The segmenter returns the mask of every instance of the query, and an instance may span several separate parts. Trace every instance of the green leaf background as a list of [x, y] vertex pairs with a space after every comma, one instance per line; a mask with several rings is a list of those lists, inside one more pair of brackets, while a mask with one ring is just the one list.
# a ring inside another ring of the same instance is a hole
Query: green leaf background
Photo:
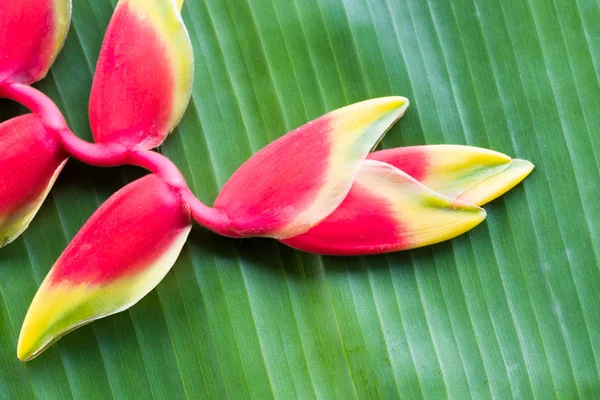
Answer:
[[[96, 169], [71, 161], [28, 231], [16, 242], [0, 251], [0, 399], [107, 399], [114, 398], [199, 399], [365, 399], [428, 398], [567, 399], [600, 397], [600, 168], [600, 3], [592, 0], [187, 0], [182, 12], [195, 49], [195, 80], [192, 100], [180, 126], [159, 150], [178, 164], [196, 194], [208, 204], [237, 167], [260, 148], [290, 130], [330, 110], [371, 97], [403, 94], [413, 102], [407, 114], [382, 142], [382, 147], [442, 143], [478, 145], [530, 160], [538, 167], [525, 183], [487, 206], [488, 221], [453, 241], [417, 250], [374, 257], [332, 258], [297, 252], [270, 240], [232, 240], [195, 228], [174, 269], [157, 288], [129, 311], [92, 323], [70, 334], [34, 361], [24, 364], [15, 359], [18, 332], [31, 299], [51, 265], [92, 212], [115, 190], [144, 173], [134, 168]], [[56, 100], [72, 128], [89, 140], [87, 105], [95, 63], [116, 0], [73, 0], [73, 23], [64, 49], [48, 77], [37, 86]], [[0, 115], [5, 119], [23, 110], [5, 101], [0, 104]]]

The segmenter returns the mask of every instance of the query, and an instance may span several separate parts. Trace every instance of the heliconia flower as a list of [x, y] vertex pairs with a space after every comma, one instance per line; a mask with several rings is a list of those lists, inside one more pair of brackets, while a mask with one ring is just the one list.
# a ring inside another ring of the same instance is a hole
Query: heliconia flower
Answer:
[[369, 154], [368, 159], [381, 161], [392, 165], [405, 172], [429, 188], [441, 194], [481, 206], [505, 193], [527, 177], [534, 167], [529, 161], [513, 159], [501, 153], [482, 148], [459, 145], [426, 145], [422, 146], [403, 147], [379, 151]]
[[38, 118], [32, 114], [28, 114], [11, 119], [0, 124], [0, 247], [12, 242], [25, 230], [37, 212], [67, 160], [67, 155], [58, 143], [55, 137], [46, 130]]
[[410, 102], [404, 97], [386, 97], [361, 102], [331, 112], [285, 135], [261, 150], [240, 167], [227, 182], [214, 203], [215, 208], [224, 212], [230, 220], [229, 228], [232, 236], [263, 236], [284, 239], [303, 233], [320, 222], [335, 210], [347, 195], [367, 155], [377, 144], [393, 123], [403, 115]]
[[64, 42], [70, 22], [71, 12], [71, 0], [4, 0], [1, 5], [0, 18], [0, 83], [23, 83], [30, 84], [44, 78], [54, 61]]
[[289, 246], [308, 252], [336, 255], [361, 255], [399, 251], [427, 245], [450, 239], [469, 230], [484, 220], [487, 215], [484, 210], [472, 204], [441, 195], [428, 188], [401, 170], [382, 162], [367, 159], [363, 164], [350, 192], [339, 207], [323, 221], [305, 233], [282, 241]]
[[166, 184], [156, 175], [151, 174], [128, 185], [109, 198], [90, 218], [68, 246], [52, 268], [39, 289], [27, 313], [19, 338], [17, 354], [20, 360], [32, 359], [65, 334], [91, 321], [125, 310], [137, 302], [158, 284], [172, 267], [182, 248], [191, 228], [191, 220], [187, 204], [183, 200], [178, 190]]
[[91, 126], [95, 141], [99, 143], [118, 143], [131, 148], [147, 150], [160, 145], [167, 135], [178, 124], [187, 106], [191, 93], [193, 73], [193, 56], [191, 44], [179, 10], [183, 1], [169, 0], [120, 0], [109, 24], [99, 57], [92, 87], [89, 112]]

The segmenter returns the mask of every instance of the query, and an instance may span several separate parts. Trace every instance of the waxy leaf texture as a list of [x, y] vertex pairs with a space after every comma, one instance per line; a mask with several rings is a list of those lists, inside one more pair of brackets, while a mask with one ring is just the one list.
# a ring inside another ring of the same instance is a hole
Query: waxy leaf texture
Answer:
[[[252, 0], [232, 6], [224, 2], [187, 0], [182, 12], [197, 57], [192, 102], [175, 134], [160, 149], [180, 167], [195, 194], [209, 205], [244, 160], [283, 134], [328, 111], [369, 98], [401, 93], [411, 99], [413, 107], [381, 143], [383, 148], [429, 144], [456, 143], [489, 148], [534, 162], [538, 168], [527, 182], [488, 206], [488, 220], [468, 234], [451, 242], [416, 251], [363, 258], [321, 257], [294, 251], [269, 241], [224, 239], [195, 230], [172, 271], [155, 291], [128, 311], [77, 330], [32, 363], [20, 364], [13, 358], [20, 326], [35, 291], [64, 248], [102, 201], [139, 174], [129, 169], [99, 171], [74, 163], [68, 166], [28, 231], [0, 254], [0, 336], [7, 345], [0, 348], [0, 398], [60, 397], [251, 398], [554, 398], [593, 397], [599, 386], [597, 290], [598, 266], [598, 143], [593, 133], [598, 125], [598, 52], [596, 23], [600, 10], [594, 2], [447, 0], [439, 2], [397, 1], [288, 2]], [[73, 130], [90, 141], [86, 104], [103, 34], [114, 8], [114, 2], [74, 0], [74, 26], [50, 76], [38, 85], [60, 106]], [[506, 183], [529, 172], [531, 165], [514, 159], [503, 171], [488, 178]], [[6, 121], [21, 111], [3, 102], [0, 111]], [[474, 186], [476, 196], [491, 191]]]

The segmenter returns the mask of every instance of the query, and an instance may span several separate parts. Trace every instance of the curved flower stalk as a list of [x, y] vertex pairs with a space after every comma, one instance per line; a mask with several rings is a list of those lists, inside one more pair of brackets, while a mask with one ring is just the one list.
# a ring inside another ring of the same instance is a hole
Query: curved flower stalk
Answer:
[[[464, 146], [425, 146], [368, 153], [409, 105], [406, 99], [397, 97], [370, 100], [337, 110], [303, 126], [274, 142], [246, 162], [230, 179], [215, 202], [215, 208], [206, 207], [193, 196], [176, 167], [160, 154], [150, 151], [127, 150], [122, 158], [126, 162], [144, 167], [155, 173], [130, 184], [114, 195], [92, 216], [55, 264], [33, 301], [20, 334], [18, 357], [23, 360], [31, 359], [68, 332], [88, 322], [126, 309], [134, 304], [156, 286], [173, 264], [190, 229], [192, 216], [205, 227], [230, 236], [264, 235], [277, 237], [281, 232], [298, 232], [295, 236], [279, 239], [287, 245], [311, 252], [344, 255], [362, 255], [415, 248], [455, 237], [480, 223], [486, 216], [485, 211], [476, 205], [456, 198], [467, 196], [489, 199], [506, 191], [531, 171], [531, 164], [488, 150]], [[102, 152], [111, 150], [100, 145], [76, 143], [72, 146], [89, 157], [96, 157], [90, 147], [99, 146]], [[426, 186], [422, 182], [435, 186], [443, 195]], [[119, 156], [96, 156], [114, 161]], [[311, 157], [311, 149], [316, 149], [320, 157]], [[261, 202], [279, 200], [266, 206]], [[418, 151], [421, 157], [408, 157]], [[258, 185], [247, 186], [249, 179]], [[238, 222], [229, 216], [239, 215]]]
[[[27, 174], [27, 179], [4, 179], [5, 184], [0, 186], [0, 194], [6, 204], [0, 204], [0, 247], [13, 241], [25, 230], [41, 205], [69, 154], [93, 165], [120, 165], [129, 163], [126, 150], [144, 150], [158, 146], [181, 118], [189, 100], [193, 73], [193, 57], [190, 41], [179, 11], [183, 2], [179, 0], [121, 0], [112, 18], [101, 52], [93, 84], [90, 102], [90, 116], [95, 140], [107, 146], [93, 146], [78, 139], [68, 128], [60, 112], [53, 103], [28, 85], [44, 77], [62, 46], [67, 33], [71, 12], [71, 0], [28, 0], [24, 1], [10, 1], [0, 15], [0, 80], [0, 96], [16, 100], [32, 110], [38, 117], [20, 118], [0, 126], [0, 144], [5, 151], [0, 160], [7, 163], [3, 171], [10, 171], [11, 178]], [[60, 163], [56, 159], [56, 154], [61, 154]]]
[[[69, 129], [60, 112], [50, 99], [31, 87], [13, 83], [0, 90], [0, 94], [20, 102], [32, 110], [40, 121], [40, 130], [47, 130], [70, 155], [90, 164], [104, 166], [131, 164], [143, 167], [154, 173], [128, 185], [105, 202], [78, 233], [51, 270], [36, 295], [28, 312], [20, 334], [17, 355], [22, 360], [32, 359], [65, 334], [88, 322], [129, 308], [156, 286], [174, 264], [191, 228], [189, 207], [183, 198], [185, 181], [174, 165], [161, 155], [148, 150], [160, 144], [181, 118], [190, 96], [193, 70], [193, 59], [189, 39], [179, 13], [182, 1], [168, 0], [145, 1], [137, 0], [121, 0], [116, 8], [103, 44], [94, 80], [90, 104], [91, 122], [96, 143], [88, 143], [78, 138]], [[146, 47], [140, 50], [139, 41], [143, 41]], [[172, 58], [164, 58], [165, 51]]]
[[[453, 238], [485, 220], [485, 211], [479, 206], [512, 188], [533, 169], [530, 163], [487, 150], [464, 146], [419, 146], [372, 152], [392, 125], [404, 114], [410, 102], [404, 97], [389, 97], [367, 100], [331, 112], [287, 134], [263, 149], [238, 169], [221, 190], [212, 208], [195, 198], [175, 164], [151, 149], [161, 144], [180, 119], [190, 98], [194, 61], [190, 41], [180, 15], [182, 0], [120, 0], [111, 20], [101, 51], [90, 97], [90, 119], [95, 143], [84, 142], [71, 132], [57, 107], [43, 94], [26, 84], [31, 80], [0, 81], [0, 95], [21, 102], [34, 113], [0, 124], [0, 144], [9, 149], [0, 164], [24, 166], [29, 158], [37, 160], [32, 176], [2, 176], [0, 207], [0, 231], [7, 242], [24, 230], [69, 155], [96, 166], [138, 165], [152, 172], [117, 192], [94, 213], [53, 266], [33, 300], [20, 333], [17, 354], [22, 361], [32, 359], [65, 334], [89, 322], [128, 309], [155, 287], [172, 267], [187, 238], [193, 220], [222, 235], [234, 237], [271, 236], [287, 245], [312, 252], [341, 255], [362, 255], [414, 248]], [[15, 68], [4, 76], [23, 77]]]

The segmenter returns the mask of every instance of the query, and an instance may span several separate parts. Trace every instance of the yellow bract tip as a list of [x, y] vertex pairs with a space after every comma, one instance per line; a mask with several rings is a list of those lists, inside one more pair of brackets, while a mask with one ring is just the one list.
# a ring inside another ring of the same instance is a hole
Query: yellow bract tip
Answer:
[[17, 349], [17, 356], [20, 361], [27, 361], [34, 358], [67, 333], [87, 322], [84, 321], [73, 324], [71, 320], [79, 305], [78, 300], [86, 295], [88, 289], [84, 286], [74, 287], [52, 287], [45, 281], [38, 291], [28, 311], [20, 333]]
[[513, 159], [508, 167], [500, 172], [486, 179], [474, 186], [470, 188], [459, 196], [457, 199], [479, 205], [483, 205], [493, 200], [502, 195], [514, 187], [527, 177], [534, 169], [534, 165], [529, 161], [518, 159]]
[[[364, 129], [382, 119], [385, 119], [388, 126], [386, 130], [393, 125], [394, 122], [402, 116], [409, 105], [409, 99], [399, 96], [393, 96], [368, 100], [342, 108], [331, 113], [335, 121], [335, 128], [341, 133], [356, 130], [364, 132]], [[389, 116], [393, 118], [385, 118]]]

